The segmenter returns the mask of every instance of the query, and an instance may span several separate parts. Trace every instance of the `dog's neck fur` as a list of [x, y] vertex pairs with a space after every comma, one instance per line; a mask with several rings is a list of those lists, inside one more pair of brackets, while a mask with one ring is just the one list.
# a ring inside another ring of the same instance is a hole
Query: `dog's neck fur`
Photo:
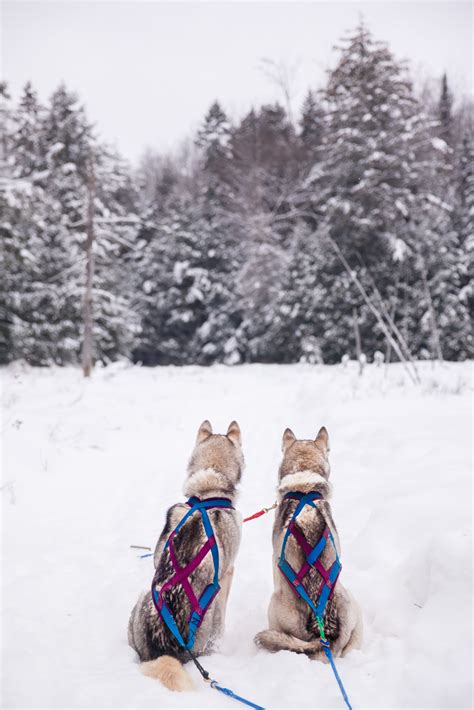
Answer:
[[279, 484], [277, 491], [278, 500], [281, 501], [287, 493], [298, 491], [305, 494], [314, 491], [319, 492], [326, 499], [330, 499], [332, 492], [332, 487], [328, 480], [321, 474], [310, 470], [303, 470], [283, 476]]
[[202, 499], [220, 497], [224, 497], [233, 500], [236, 495], [236, 487], [232, 481], [223, 473], [213, 468], [208, 468], [190, 472], [185, 482], [183, 490], [184, 494], [189, 497], [196, 496]]

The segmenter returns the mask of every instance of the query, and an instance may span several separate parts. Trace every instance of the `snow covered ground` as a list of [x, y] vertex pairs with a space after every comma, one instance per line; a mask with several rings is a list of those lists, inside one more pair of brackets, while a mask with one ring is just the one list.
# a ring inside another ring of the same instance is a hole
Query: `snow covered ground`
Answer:
[[[3, 417], [2, 708], [243, 708], [207, 687], [188, 665], [198, 687], [195, 693], [177, 695], [141, 674], [126, 636], [128, 616], [140, 590], [148, 587], [152, 574], [152, 558], [140, 560], [129, 544], [154, 545], [168, 506], [180, 499], [185, 467], [199, 423], [209, 417], [216, 431], [223, 431], [234, 417], [241, 424], [247, 465], [238, 503], [245, 515], [273, 502], [282, 431], [290, 425], [299, 437], [313, 437], [322, 423], [329, 429], [332, 447], [333, 511], [342, 542], [343, 579], [360, 601], [366, 619], [364, 648], [337, 663], [354, 708], [466, 708], [471, 706], [471, 372], [469, 364], [421, 365], [423, 384], [409, 385], [401, 367], [393, 364], [387, 370], [369, 366], [360, 378], [353, 362], [348, 368], [306, 365], [149, 369], [119, 365], [97, 371], [88, 383], [73, 369], [33, 370], [18, 364], [3, 370]], [[251, 638], [266, 625], [266, 611], [271, 591], [271, 514], [245, 525], [228, 611], [227, 628], [218, 653], [205, 659], [205, 665], [221, 683], [269, 708], [344, 708], [330, 668], [286, 651], [273, 656], [255, 648]]]

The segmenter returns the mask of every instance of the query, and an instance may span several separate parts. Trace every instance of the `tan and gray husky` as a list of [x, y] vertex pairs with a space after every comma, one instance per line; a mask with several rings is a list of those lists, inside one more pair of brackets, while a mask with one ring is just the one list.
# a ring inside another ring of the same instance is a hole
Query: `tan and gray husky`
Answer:
[[[204, 421], [198, 431], [196, 444], [190, 460], [184, 490], [186, 496], [196, 496], [202, 500], [209, 498], [226, 498], [234, 501], [244, 465], [239, 425], [235, 421], [230, 424], [226, 435], [214, 435], [210, 422]], [[138, 653], [144, 674], [157, 678], [170, 690], [190, 690], [193, 686], [191, 678], [182, 666], [189, 658], [157, 612], [150, 592], [142, 594], [131, 613], [128, 631], [129, 644]], [[241, 515], [232, 508], [217, 508], [208, 510], [219, 552], [219, 582], [221, 590], [209, 608], [196, 634], [193, 651], [196, 656], [211, 651], [214, 642], [223, 631], [226, 607], [232, 579], [234, 562], [239, 548], [241, 533]], [[169, 536], [189, 509], [185, 503], [179, 503], [168, 509], [165, 527], [157, 543], [154, 554], [155, 576], [156, 583], [161, 586], [173, 576], [174, 570], [170, 558], [169, 549], [164, 549]], [[181, 567], [187, 565], [207, 541], [200, 514], [194, 512], [174, 538], [174, 552]], [[183, 634], [191, 611], [190, 602], [180, 583], [170, 589], [167, 604]], [[212, 557], [209, 553], [188, 577], [197, 598], [214, 576]]]
[[[272, 652], [287, 650], [306, 654], [311, 658], [327, 661], [320, 642], [319, 628], [314, 614], [307, 603], [293, 591], [278, 566], [283, 539], [288, 525], [297, 505], [297, 500], [284, 498], [289, 493], [299, 492], [304, 494], [315, 491], [321, 493], [322, 499], [315, 507], [305, 506], [297, 519], [297, 525], [310, 544], [315, 545], [328, 525], [334, 540], [338, 555], [340, 557], [340, 545], [329, 502], [331, 487], [329, 481], [330, 467], [328, 458], [329, 442], [327, 431], [323, 426], [314, 440], [298, 440], [290, 429], [285, 430], [282, 443], [283, 458], [279, 471], [277, 495], [278, 506], [273, 529], [273, 556], [274, 590], [268, 610], [269, 629], [258, 633], [255, 638], [255, 644]], [[359, 648], [362, 640], [362, 617], [359, 605], [338, 579], [333, 596], [328, 601], [323, 617], [325, 632], [334, 656], [344, 655], [353, 648]], [[286, 549], [286, 559], [294, 570], [299, 570], [305, 560], [303, 551], [291, 534]], [[316, 601], [321, 583], [321, 574], [312, 566], [304, 578], [304, 585], [310, 597]], [[320, 559], [324, 567], [329, 568], [336, 558], [332, 545], [326, 545]]]

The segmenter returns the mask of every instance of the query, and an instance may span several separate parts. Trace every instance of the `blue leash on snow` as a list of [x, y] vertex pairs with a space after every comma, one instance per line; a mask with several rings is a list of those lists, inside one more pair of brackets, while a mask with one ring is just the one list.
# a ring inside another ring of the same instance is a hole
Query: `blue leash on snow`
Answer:
[[321, 639], [321, 644], [323, 647], [324, 652], [330, 664], [344, 700], [349, 710], [353, 710], [344, 687], [341, 679], [336, 668], [330, 647], [329, 643], [326, 639], [324, 640]]
[[218, 684], [217, 681], [212, 680], [210, 684], [212, 688], [218, 690], [229, 697], [257, 710], [264, 710], [266, 709], [240, 696], [235, 694], [232, 690], [223, 687]]
[[231, 690], [220, 685], [217, 681], [210, 678], [209, 672], [205, 670], [196, 657], [189, 649], [186, 649], [188, 654], [193, 662], [194, 662], [198, 670], [205, 681], [210, 683], [210, 686], [214, 689], [235, 700], [256, 710], [266, 710], [263, 706], [258, 705], [236, 694]]

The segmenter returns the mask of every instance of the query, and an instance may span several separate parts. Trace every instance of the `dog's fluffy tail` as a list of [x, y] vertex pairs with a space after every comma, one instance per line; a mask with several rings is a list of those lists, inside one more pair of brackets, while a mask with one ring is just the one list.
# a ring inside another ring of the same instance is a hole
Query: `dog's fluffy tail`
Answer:
[[287, 650], [299, 653], [311, 654], [317, 652], [320, 648], [320, 642], [318, 638], [313, 641], [305, 641], [284, 632], [269, 629], [258, 633], [254, 640], [257, 646], [264, 648], [270, 652], [274, 653], [283, 650]]
[[194, 684], [192, 679], [179, 660], [171, 656], [164, 655], [154, 660], [145, 662], [141, 664], [142, 672], [147, 676], [160, 680], [163, 685], [170, 690], [175, 691], [189, 691], [194, 689]]

